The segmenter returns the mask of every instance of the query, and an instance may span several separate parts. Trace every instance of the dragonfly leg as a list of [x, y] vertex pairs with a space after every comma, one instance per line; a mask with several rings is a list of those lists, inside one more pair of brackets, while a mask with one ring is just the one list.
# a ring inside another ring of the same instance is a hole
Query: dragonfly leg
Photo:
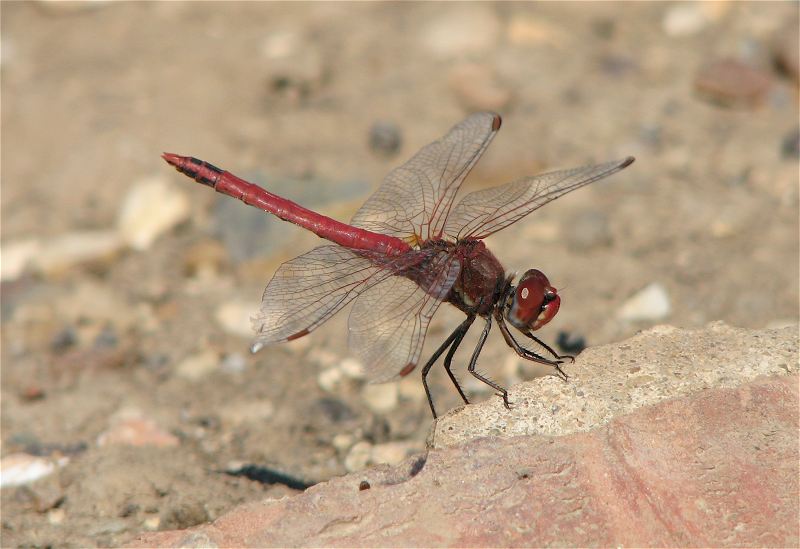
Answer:
[[522, 347], [510, 332], [501, 315], [496, 315], [496, 319], [506, 342], [520, 357], [539, 363], [549, 365], [555, 368], [559, 376], [562, 380], [567, 381], [569, 376], [562, 370], [560, 366], [563, 362], [562, 358], [571, 358], [574, 362], [574, 357], [560, 357], [551, 349], [537, 338], [529, 334], [525, 334], [540, 344], [554, 355], [557, 359], [553, 360], [543, 357], [534, 352]]
[[462, 389], [458, 381], [451, 370], [451, 365], [452, 359], [458, 347], [469, 329], [475, 318], [475, 315], [468, 315], [467, 319], [460, 325], [456, 331], [459, 333], [454, 340], [445, 358], [444, 367], [447, 373], [465, 404], [470, 404]]
[[524, 333], [527, 337], [533, 340], [547, 351], [558, 360], [570, 360], [571, 363], [574, 363], [575, 357], [571, 355], [560, 355], [556, 353], [553, 349], [538, 338], [530, 333]]
[[[441, 354], [457, 340], [456, 346], [462, 340], [466, 332], [474, 320], [475, 315], [471, 313], [462, 323], [443, 343], [434, 353], [422, 369], [422, 381], [426, 394], [434, 419], [438, 418], [427, 381], [427, 375], [434, 364]], [[448, 373], [458, 389], [462, 397], [466, 400], [459, 386], [448, 368]], [[448, 357], [452, 358], [451, 353], [448, 353]]]
[[487, 320], [476, 347], [471, 358], [468, 368], [469, 373], [479, 380], [497, 390], [503, 399], [504, 406], [509, 410], [511, 407], [508, 398], [508, 391], [495, 382], [479, 373], [475, 370], [478, 358], [488, 336], [491, 328], [492, 322], [491, 316], [487, 316]]

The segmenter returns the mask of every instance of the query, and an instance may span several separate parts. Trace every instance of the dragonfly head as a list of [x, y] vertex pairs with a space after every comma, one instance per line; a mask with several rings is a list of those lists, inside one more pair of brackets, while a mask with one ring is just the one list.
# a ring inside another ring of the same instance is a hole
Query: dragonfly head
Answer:
[[540, 270], [532, 269], [525, 272], [514, 290], [510, 300], [510, 305], [506, 312], [506, 319], [516, 328], [524, 332], [535, 331], [549, 322], [558, 312], [560, 305], [560, 298], [555, 287], [551, 286], [546, 276]]

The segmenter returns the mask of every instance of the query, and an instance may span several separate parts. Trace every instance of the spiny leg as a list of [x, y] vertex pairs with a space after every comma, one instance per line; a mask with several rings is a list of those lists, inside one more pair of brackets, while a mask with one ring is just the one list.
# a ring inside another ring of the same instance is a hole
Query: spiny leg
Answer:
[[451, 365], [452, 359], [458, 347], [462, 341], [474, 320], [475, 316], [473, 315], [468, 315], [467, 319], [461, 324], [457, 330], [460, 332], [453, 342], [445, 358], [444, 367], [447, 373], [465, 404], [470, 404], [462, 389], [458, 381], [451, 370]]
[[510, 405], [508, 399], [508, 391], [493, 381], [487, 378], [475, 370], [478, 358], [488, 336], [491, 328], [492, 322], [491, 316], [487, 316], [486, 324], [482, 332], [477, 345], [470, 360], [468, 368], [469, 373], [479, 380], [497, 390], [503, 398], [504, 406], [508, 409], [510, 409]]
[[[434, 353], [422, 369], [422, 381], [434, 419], [438, 418], [427, 381], [427, 376], [434, 363], [448, 347], [452, 345], [456, 338], [463, 339], [464, 334], [474, 320], [475, 315], [468, 315], [467, 319], [452, 333]], [[462, 394], [459, 386], [459, 393]]]
[[[552, 366], [557, 370], [559, 377], [565, 381], [569, 380], [567, 374], [560, 368], [560, 364], [564, 362], [561, 359], [553, 360], [543, 357], [521, 346], [509, 331], [501, 315], [495, 315], [497, 321], [506, 342], [521, 357], [531, 361]], [[530, 336], [533, 339], [539, 342], [538, 338]], [[545, 344], [545, 348], [549, 349]]]
[[567, 359], [574, 363], [575, 357], [571, 355], [560, 355], [556, 353], [553, 349], [538, 338], [529, 332], [525, 332], [524, 335], [533, 340], [547, 351], [558, 360], [563, 360]]

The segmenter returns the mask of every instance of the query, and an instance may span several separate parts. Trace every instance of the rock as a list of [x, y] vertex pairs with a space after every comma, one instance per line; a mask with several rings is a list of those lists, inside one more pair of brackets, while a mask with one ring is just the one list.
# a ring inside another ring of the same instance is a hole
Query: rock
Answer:
[[670, 314], [671, 309], [669, 296], [665, 288], [660, 283], [651, 283], [627, 300], [619, 309], [616, 315], [618, 319], [626, 322], [655, 321], [665, 318]]
[[401, 131], [398, 125], [393, 122], [387, 121], [376, 121], [371, 127], [369, 131], [369, 144], [370, 150], [379, 155], [386, 157], [394, 156], [400, 149], [402, 145], [402, 138]]
[[772, 80], [769, 74], [762, 70], [735, 59], [723, 59], [713, 61], [702, 68], [696, 76], [694, 84], [695, 90], [702, 98], [722, 106], [752, 108], [763, 102], [772, 85]]
[[187, 357], [175, 367], [175, 374], [189, 380], [199, 380], [219, 369], [219, 357], [217, 353], [211, 350], [207, 350]]
[[375, 413], [382, 414], [387, 413], [393, 410], [397, 407], [399, 400], [399, 392], [397, 383], [386, 383], [382, 384], [373, 384], [365, 385], [361, 394], [362, 398], [369, 409]]
[[800, 158], [800, 128], [796, 128], [785, 135], [781, 147], [781, 155], [784, 159], [793, 160]]
[[697, 2], [668, 4], [668, 8], [662, 21], [662, 28], [667, 35], [675, 37], [684, 36], [695, 34], [703, 30], [713, 23], [721, 19], [729, 9], [729, 3], [723, 0], [714, 2]]
[[[248, 503], [237, 508], [212, 523], [184, 531], [146, 533], [130, 545], [187, 547], [189, 540], [202, 540], [203, 546], [427, 546], [434, 547], [498, 546], [796, 546], [800, 541], [795, 520], [798, 514], [797, 375], [760, 379], [736, 388], [711, 389], [661, 403], [615, 419], [594, 431], [555, 438], [532, 435], [505, 438], [485, 437], [407, 460], [396, 467], [382, 466], [319, 484], [294, 497]], [[680, 485], [682, 497], [676, 497], [675, 487]], [[393, 502], [388, 513], [385, 502]]]
[[98, 446], [115, 445], [123, 445], [140, 447], [145, 446], [151, 446], [161, 448], [179, 446], [179, 440], [172, 434], [164, 430], [153, 420], [144, 416], [140, 409], [132, 408], [126, 408], [117, 413], [111, 420], [111, 426], [97, 438]]
[[47, 517], [48, 523], [52, 525], [61, 525], [66, 517], [66, 511], [62, 508], [57, 508], [47, 511]]
[[360, 380], [365, 379], [364, 369], [362, 363], [357, 359], [350, 357], [342, 360], [339, 364], [339, 368], [345, 376], [351, 379]]
[[165, 177], [155, 177], [141, 180], [134, 185], [124, 198], [117, 219], [117, 227], [122, 239], [132, 248], [138, 250], [147, 250], [159, 236], [187, 219], [190, 213], [189, 202], [184, 192], [168, 182]]
[[27, 238], [15, 241], [2, 243], [2, 262], [0, 262], [0, 280], [5, 281], [15, 280], [21, 276], [39, 253], [43, 244], [37, 239]]
[[437, 58], [444, 59], [466, 56], [489, 51], [495, 46], [500, 34], [500, 23], [490, 4], [472, 4], [459, 9], [451, 9], [431, 21], [422, 31], [421, 42], [426, 49]]
[[69, 458], [65, 457], [61, 457], [54, 459], [36, 456], [24, 453], [16, 453], [7, 455], [0, 460], [0, 487], [20, 486], [34, 482], [49, 475], [54, 472], [57, 468], [62, 467], [68, 463]]
[[65, 234], [43, 242], [36, 255], [32, 257], [29, 263], [32, 269], [50, 276], [57, 276], [69, 269], [81, 264], [94, 263], [109, 264], [124, 247], [124, 243], [114, 231], [79, 231]]
[[318, 386], [323, 390], [330, 393], [335, 393], [343, 377], [342, 371], [336, 367], [332, 367], [321, 371], [317, 377]]
[[251, 300], [233, 299], [227, 301], [217, 308], [215, 315], [215, 319], [222, 329], [227, 333], [249, 339], [254, 338], [255, 334], [252, 325], [251, 319], [258, 311], [258, 305]]
[[372, 449], [372, 445], [365, 441], [361, 441], [351, 447], [344, 461], [344, 466], [348, 472], [356, 472], [364, 469], [367, 465], [371, 457]]
[[569, 246], [573, 249], [579, 251], [585, 251], [597, 248], [610, 246], [613, 241], [608, 218], [606, 214], [598, 210], [584, 210], [571, 218], [570, 222], [566, 227], [564, 235]]
[[470, 64], [463, 64], [452, 68], [448, 76], [448, 83], [450, 88], [463, 108], [468, 111], [480, 111], [484, 110], [499, 111], [505, 108], [511, 99], [511, 93], [509, 89], [500, 84], [492, 69], [486, 65]]
[[415, 448], [413, 445], [406, 442], [388, 442], [373, 446], [371, 450], [370, 461], [371, 464], [383, 464], [396, 465], [400, 463], [415, 452], [423, 450], [420, 448]]

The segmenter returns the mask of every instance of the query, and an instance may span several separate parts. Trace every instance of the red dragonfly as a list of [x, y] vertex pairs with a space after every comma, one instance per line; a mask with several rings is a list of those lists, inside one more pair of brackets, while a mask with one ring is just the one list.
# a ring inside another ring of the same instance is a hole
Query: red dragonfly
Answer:
[[[507, 344], [525, 359], [552, 366], [559, 377], [568, 378], [559, 365], [574, 357], [559, 354], [531, 333], [548, 323], [558, 312], [561, 298], [542, 272], [535, 269], [526, 271], [517, 283], [485, 245], [482, 239], [512, 224], [556, 198], [629, 167], [634, 158], [542, 174], [469, 194], [454, 203], [459, 187], [501, 127], [501, 117], [493, 113], [477, 113], [456, 124], [445, 136], [421, 149], [413, 158], [387, 175], [379, 188], [346, 224], [316, 213], [196, 158], [167, 153], [162, 157], [180, 172], [207, 186], [300, 226], [335, 244], [320, 246], [281, 265], [265, 289], [259, 313], [252, 320], [258, 336], [251, 349], [254, 353], [268, 344], [293, 340], [309, 334], [354, 299], [349, 318], [349, 345], [363, 361], [369, 380], [379, 383], [410, 374], [417, 366], [430, 320], [442, 302], [448, 302], [465, 313], [466, 318], [440, 346], [422, 368], [422, 380], [433, 416], [437, 416], [426, 378], [432, 366], [445, 351], [444, 368], [465, 403], [470, 403], [451, 370], [452, 358], [477, 316], [486, 322], [468, 366], [469, 373], [499, 392], [506, 407], [510, 408], [507, 390], [475, 370], [479, 355], [495, 320]], [[543, 348], [552, 358], [546, 358], [520, 345], [506, 323]]]

